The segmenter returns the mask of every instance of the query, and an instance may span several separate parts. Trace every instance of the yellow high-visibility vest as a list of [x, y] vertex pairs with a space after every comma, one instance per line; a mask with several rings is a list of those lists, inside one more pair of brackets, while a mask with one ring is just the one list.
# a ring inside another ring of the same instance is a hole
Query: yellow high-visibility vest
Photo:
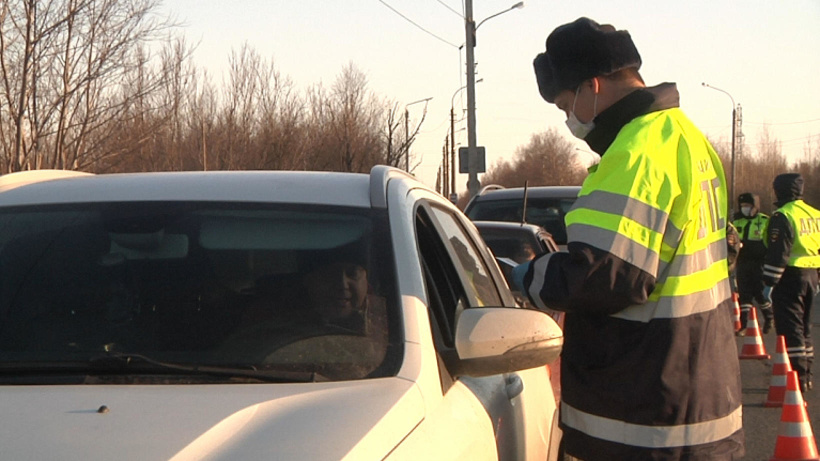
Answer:
[[787, 203], [781, 207], [777, 211], [783, 214], [790, 222], [794, 231], [794, 238], [788, 262], [789, 266], [804, 268], [820, 268], [820, 211], [807, 204], [802, 200], [796, 200]]

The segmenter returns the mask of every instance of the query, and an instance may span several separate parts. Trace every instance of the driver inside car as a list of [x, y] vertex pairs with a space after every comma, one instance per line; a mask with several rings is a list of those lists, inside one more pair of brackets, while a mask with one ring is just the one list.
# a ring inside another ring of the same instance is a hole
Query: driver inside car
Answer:
[[[256, 298], [251, 303], [242, 321], [243, 326], [225, 344], [221, 351], [242, 351], [242, 355], [252, 357], [265, 363], [309, 363], [323, 369], [330, 368], [341, 374], [375, 368], [384, 356], [387, 340], [387, 322], [385, 299], [372, 293], [364, 256], [358, 248], [343, 248], [314, 253], [305, 259], [305, 269], [296, 279], [284, 282], [275, 278], [259, 281]], [[346, 366], [353, 366], [354, 362], [360, 365], [343, 371]]]

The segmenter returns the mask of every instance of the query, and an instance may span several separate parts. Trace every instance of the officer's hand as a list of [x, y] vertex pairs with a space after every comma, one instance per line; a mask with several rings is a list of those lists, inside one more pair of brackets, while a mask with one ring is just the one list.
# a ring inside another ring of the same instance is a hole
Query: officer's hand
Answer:
[[523, 294], [527, 293], [524, 286], [524, 277], [532, 262], [527, 262], [518, 265], [512, 269], [512, 281], [515, 289], [519, 291]]
[[762, 295], [767, 304], [771, 304], [772, 302], [772, 293], [773, 287], [771, 286], [764, 286], [762, 293]]

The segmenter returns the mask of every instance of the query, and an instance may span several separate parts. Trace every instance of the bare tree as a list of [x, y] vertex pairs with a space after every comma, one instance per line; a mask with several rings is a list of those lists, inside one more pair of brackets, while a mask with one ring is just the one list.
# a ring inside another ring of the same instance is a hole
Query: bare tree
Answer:
[[313, 87], [309, 94], [310, 117], [308, 121], [312, 132], [308, 161], [312, 169], [354, 172], [367, 172], [373, 165], [384, 162], [385, 157], [380, 131], [382, 124], [383, 109], [378, 99], [367, 87], [366, 76], [351, 63], [341, 72], [328, 93], [320, 84]]
[[[0, 128], [2, 143], [0, 173], [35, 168], [85, 169], [113, 154], [105, 149], [111, 145], [108, 140], [116, 130], [116, 124], [131, 108], [139, 94], [123, 92], [123, 84], [129, 75], [143, 68], [150, 58], [145, 58], [145, 45], [154, 41], [173, 26], [169, 21], [158, 21], [155, 15], [159, 0], [22, 0], [15, 2], [3, 2], [0, 10], [0, 83], [6, 104], [0, 106], [3, 122]], [[161, 73], [148, 75], [140, 89], [146, 94], [156, 90], [162, 79]]]
[[527, 180], [531, 186], [544, 185], [580, 185], [587, 174], [578, 159], [572, 144], [566, 140], [556, 129], [552, 128], [544, 132], [535, 134], [531, 138], [529, 144], [518, 148], [511, 161], [500, 161], [482, 177], [482, 184], [498, 184], [508, 187], [522, 187]]
[[384, 145], [384, 154], [379, 163], [397, 167], [403, 169], [409, 165], [409, 172], [414, 171], [422, 162], [409, 149], [415, 141], [426, 118], [427, 112], [426, 104], [421, 117], [413, 128], [406, 119], [407, 115], [399, 110], [399, 104], [394, 101], [387, 101], [382, 104], [385, 109], [383, 119], [383, 129], [382, 134]]

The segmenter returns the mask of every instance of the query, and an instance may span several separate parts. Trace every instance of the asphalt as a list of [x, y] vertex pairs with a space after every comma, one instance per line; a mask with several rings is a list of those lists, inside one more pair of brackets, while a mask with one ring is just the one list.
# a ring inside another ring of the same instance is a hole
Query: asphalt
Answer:
[[[774, 456], [776, 444], [780, 437], [780, 419], [783, 412], [782, 407], [768, 407], [764, 405], [767, 400], [771, 384], [772, 368], [776, 354], [776, 332], [773, 330], [767, 334], [761, 334], [764, 351], [772, 357], [768, 359], [740, 359], [743, 399], [743, 420], [746, 437], [746, 455], [742, 460], [757, 461], [768, 461]], [[816, 443], [815, 433], [820, 427], [820, 382], [815, 382], [815, 388], [802, 395], [807, 407], [807, 414], [812, 430], [812, 435], [805, 439], [805, 443]], [[812, 312], [812, 331], [817, 343], [820, 339], [820, 300], [816, 300]], [[745, 337], [737, 337], [737, 344], [740, 357]], [[820, 362], [816, 362], [815, 367], [820, 367]], [[762, 319], [758, 326], [762, 327]]]

